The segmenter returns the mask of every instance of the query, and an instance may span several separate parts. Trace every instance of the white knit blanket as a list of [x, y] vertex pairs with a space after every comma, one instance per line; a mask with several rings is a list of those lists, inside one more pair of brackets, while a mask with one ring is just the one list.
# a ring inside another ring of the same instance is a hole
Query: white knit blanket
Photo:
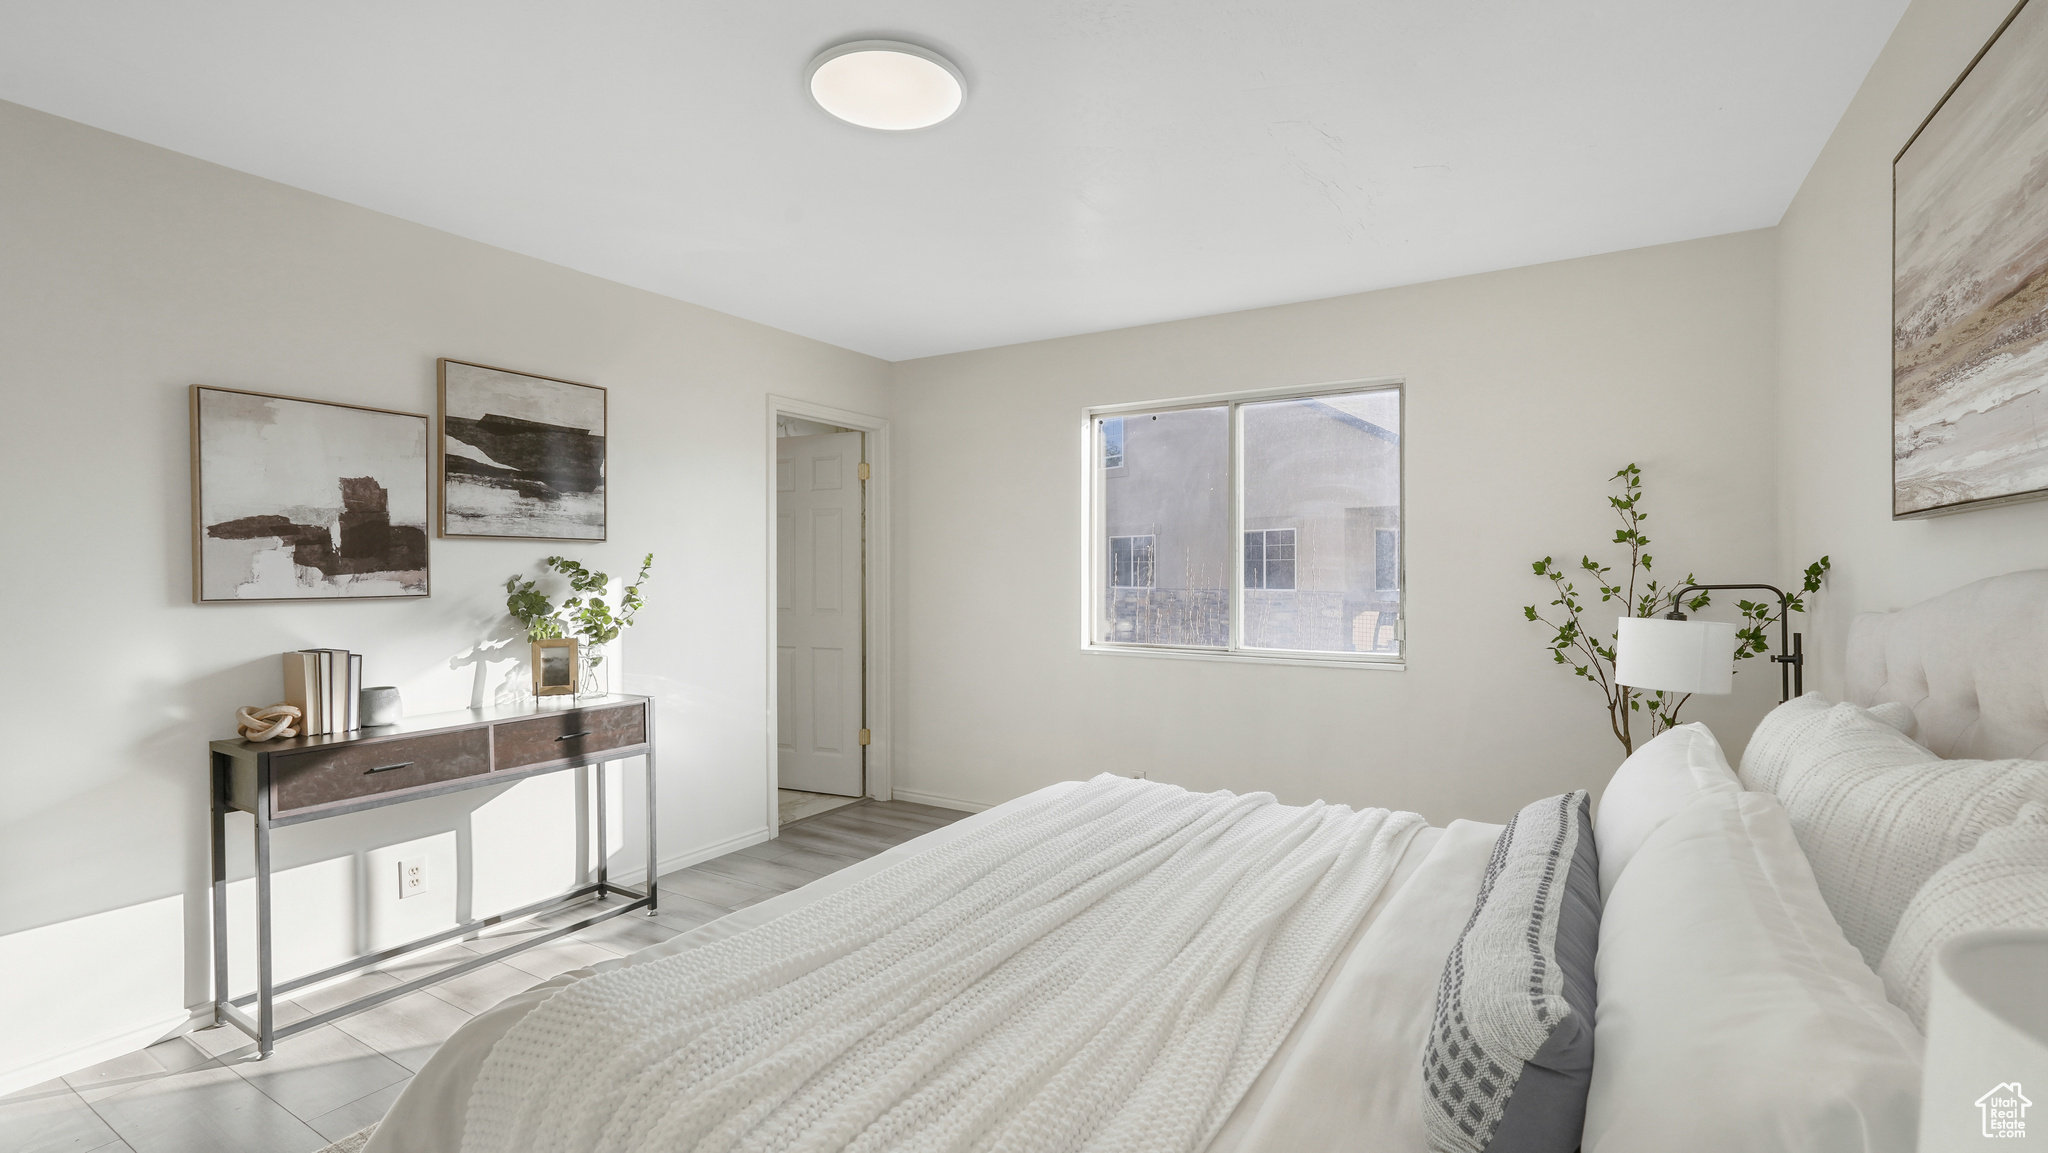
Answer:
[[1277, 805], [1272, 795], [1191, 794], [1174, 786], [1103, 776], [889, 868], [755, 929], [669, 957], [609, 971], [567, 986], [525, 1016], [489, 1052], [468, 1105], [464, 1153], [675, 1150], [1016, 1150], [1196, 1150], [1207, 1144], [1283, 1040], [1423, 822], [1415, 814]]

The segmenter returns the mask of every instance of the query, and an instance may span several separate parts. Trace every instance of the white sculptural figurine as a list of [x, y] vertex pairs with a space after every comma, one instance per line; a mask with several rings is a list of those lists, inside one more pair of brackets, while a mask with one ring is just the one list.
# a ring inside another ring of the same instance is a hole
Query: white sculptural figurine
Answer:
[[299, 729], [294, 725], [300, 716], [300, 708], [289, 704], [280, 703], [266, 707], [244, 706], [238, 712], [238, 731], [244, 739], [254, 742], [266, 741], [277, 738], [298, 736]]

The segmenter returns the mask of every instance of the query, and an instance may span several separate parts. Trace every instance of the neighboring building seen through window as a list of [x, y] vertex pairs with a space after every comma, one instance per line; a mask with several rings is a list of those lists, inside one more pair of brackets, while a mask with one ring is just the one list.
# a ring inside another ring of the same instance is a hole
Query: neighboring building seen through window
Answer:
[[[1322, 653], [1398, 654], [1401, 610], [1401, 393], [1398, 386], [1275, 400], [1261, 399], [1096, 419], [1100, 445], [1096, 540], [1107, 584], [1092, 595], [1097, 615], [1091, 631], [1096, 643]], [[1231, 468], [1233, 422], [1242, 468]], [[1242, 532], [1231, 532], [1233, 503]]]
[[1135, 535], [1111, 538], [1110, 587], [1118, 589], [1151, 589], [1154, 584], [1154, 535]]

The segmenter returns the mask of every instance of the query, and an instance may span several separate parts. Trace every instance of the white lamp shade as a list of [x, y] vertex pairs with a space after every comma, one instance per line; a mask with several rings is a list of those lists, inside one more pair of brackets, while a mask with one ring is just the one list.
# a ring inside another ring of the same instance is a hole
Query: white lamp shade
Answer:
[[1722, 694], [1731, 693], [1736, 633], [1733, 623], [1655, 618], [1622, 617], [1619, 624], [1616, 670], [1617, 682], [1630, 687], [1679, 693]]
[[1939, 948], [1932, 970], [1918, 1149], [1923, 1153], [1985, 1149], [2001, 1138], [2048, 1136], [2048, 991], [2048, 930], [2000, 930], [1961, 934]]

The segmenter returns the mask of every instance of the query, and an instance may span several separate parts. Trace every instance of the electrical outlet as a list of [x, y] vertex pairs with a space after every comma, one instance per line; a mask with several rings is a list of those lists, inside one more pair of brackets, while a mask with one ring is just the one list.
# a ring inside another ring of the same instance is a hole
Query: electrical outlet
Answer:
[[427, 861], [425, 857], [405, 858], [399, 861], [400, 899], [418, 896], [428, 891]]

